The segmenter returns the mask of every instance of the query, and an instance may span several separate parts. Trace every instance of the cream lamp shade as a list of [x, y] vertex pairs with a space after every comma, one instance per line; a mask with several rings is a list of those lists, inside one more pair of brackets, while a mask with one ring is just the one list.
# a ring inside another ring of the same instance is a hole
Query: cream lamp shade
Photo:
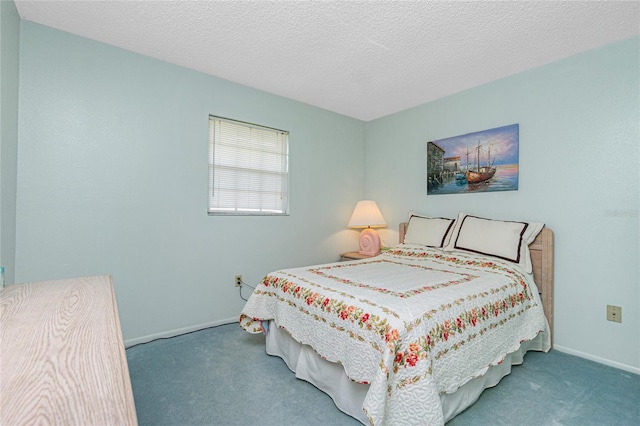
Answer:
[[360, 254], [370, 256], [374, 256], [380, 253], [380, 238], [377, 232], [371, 228], [381, 227], [385, 227], [386, 223], [375, 201], [369, 200], [363, 200], [358, 202], [348, 223], [348, 227], [353, 228], [364, 228], [360, 235], [359, 241], [360, 245]]

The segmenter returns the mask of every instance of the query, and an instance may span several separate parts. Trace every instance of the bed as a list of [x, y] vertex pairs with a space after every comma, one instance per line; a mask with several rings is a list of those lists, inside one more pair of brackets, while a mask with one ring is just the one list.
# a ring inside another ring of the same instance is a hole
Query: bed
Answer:
[[512, 221], [501, 221], [460, 213], [455, 219], [437, 218], [411, 213], [408, 222], [400, 224], [400, 244], [373, 258], [281, 270], [268, 274], [255, 289], [240, 316], [240, 326], [250, 333], [266, 333], [266, 352], [283, 358], [297, 377], [308, 381], [331, 396], [339, 409], [366, 424], [443, 424], [475, 402], [485, 388], [494, 386], [518, 364], [528, 350], [547, 351], [551, 348], [553, 319], [553, 232], [541, 224]]

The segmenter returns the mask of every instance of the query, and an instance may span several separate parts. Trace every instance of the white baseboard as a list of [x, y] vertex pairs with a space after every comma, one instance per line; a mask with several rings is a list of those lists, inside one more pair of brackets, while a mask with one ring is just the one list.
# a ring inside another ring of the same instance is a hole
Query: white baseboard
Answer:
[[613, 361], [595, 356], [558, 345], [554, 344], [553, 349], [565, 353], [596, 362], [609, 366], [630, 372], [636, 374], [640, 375], [640, 368], [635, 367]]
[[168, 338], [216, 326], [235, 323], [238, 323], [238, 317], [225, 319], [188, 327], [177, 329], [155, 334], [132, 339], [123, 341], [126, 348], [139, 344], [146, 343], [162, 338]]

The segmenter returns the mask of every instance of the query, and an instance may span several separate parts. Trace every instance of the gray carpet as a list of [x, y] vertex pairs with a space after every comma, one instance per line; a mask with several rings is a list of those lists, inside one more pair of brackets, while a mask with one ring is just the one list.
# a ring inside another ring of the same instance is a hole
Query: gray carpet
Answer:
[[[268, 356], [264, 349], [264, 336], [247, 334], [236, 324], [229, 324], [167, 339], [159, 340], [126, 349], [139, 423], [145, 425], [360, 425], [357, 421], [339, 411], [328, 396], [306, 382], [297, 379], [280, 358]], [[527, 354], [523, 365], [514, 367], [511, 374], [503, 379], [498, 386], [486, 390], [474, 405], [449, 422], [447, 426], [483, 425], [640, 425], [640, 376], [555, 351], [546, 354], [531, 352]]]

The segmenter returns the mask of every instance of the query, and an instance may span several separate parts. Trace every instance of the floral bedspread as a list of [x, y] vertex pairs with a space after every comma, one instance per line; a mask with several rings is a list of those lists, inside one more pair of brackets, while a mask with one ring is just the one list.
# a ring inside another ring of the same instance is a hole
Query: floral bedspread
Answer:
[[444, 424], [439, 394], [453, 392], [468, 381], [485, 373], [490, 366], [500, 363], [507, 354], [517, 349], [521, 342], [534, 338], [539, 332], [549, 330], [540, 299], [532, 277], [510, 263], [491, 258], [456, 252], [446, 252], [417, 245], [405, 244], [369, 259], [282, 270], [268, 274], [255, 290], [241, 313], [240, 324], [247, 332], [262, 332], [262, 321], [272, 319], [301, 343], [310, 345], [325, 359], [342, 364], [349, 379], [370, 385], [363, 407], [372, 424]]

